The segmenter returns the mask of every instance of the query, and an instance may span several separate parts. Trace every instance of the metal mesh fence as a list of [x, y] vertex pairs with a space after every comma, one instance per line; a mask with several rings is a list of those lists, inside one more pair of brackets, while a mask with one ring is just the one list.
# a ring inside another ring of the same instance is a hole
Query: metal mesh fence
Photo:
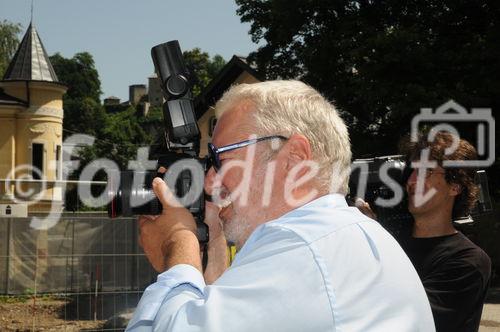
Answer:
[[[9, 303], [15, 303], [31, 312], [33, 322], [27, 322], [27, 330], [46, 330], [41, 323], [32, 323], [41, 317], [41, 311], [48, 302], [57, 302], [54, 306], [58, 308], [57, 317], [63, 321], [102, 321], [98, 330], [120, 328], [124, 324], [118, 316], [125, 312], [130, 312], [137, 304], [143, 291], [156, 277], [156, 273], [151, 267], [138, 245], [138, 233], [136, 221], [130, 218], [110, 219], [104, 214], [88, 213], [64, 214], [53, 228], [46, 230], [37, 230], [29, 226], [31, 218], [0, 218], [0, 292], [4, 311], [0, 327], [18, 329], [20, 322], [5, 321], [4, 316], [11, 313], [8, 308]], [[75, 324], [75, 330], [85, 329], [85, 324]], [[94, 324], [91, 329], [98, 326]]]

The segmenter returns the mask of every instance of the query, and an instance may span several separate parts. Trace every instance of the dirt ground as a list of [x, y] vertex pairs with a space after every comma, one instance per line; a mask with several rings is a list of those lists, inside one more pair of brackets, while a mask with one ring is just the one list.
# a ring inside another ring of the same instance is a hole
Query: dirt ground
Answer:
[[[34, 307], [33, 303], [33, 299], [29, 299], [24, 302], [16, 300], [0, 303], [0, 331], [79, 331], [99, 331], [105, 329], [105, 320], [66, 320], [65, 309], [68, 302], [64, 300], [48, 299], [37, 299]], [[490, 297], [493, 301], [487, 301], [492, 303], [486, 303], [484, 307], [481, 324], [479, 332], [500, 332], [500, 305], [497, 300], [500, 293], [500, 288], [496, 290], [496, 297]]]
[[0, 331], [67, 331], [98, 330], [103, 329], [104, 321], [82, 320], [65, 320], [64, 310], [67, 302], [63, 300], [45, 299], [37, 299], [34, 307], [33, 300], [30, 299], [25, 302], [17, 301], [12, 301], [12, 303], [0, 303]]

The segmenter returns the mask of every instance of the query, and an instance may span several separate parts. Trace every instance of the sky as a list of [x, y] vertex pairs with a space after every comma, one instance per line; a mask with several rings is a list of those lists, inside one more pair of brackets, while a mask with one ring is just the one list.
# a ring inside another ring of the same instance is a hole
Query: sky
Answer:
[[[182, 51], [198, 47], [212, 56], [219, 53], [227, 62], [234, 54], [245, 56], [257, 49], [258, 45], [253, 43], [248, 33], [250, 24], [242, 24], [236, 13], [237, 6], [233, 0], [66, 0], [34, 0], [33, 22], [49, 55], [59, 52], [65, 57], [71, 58], [75, 53], [86, 51], [93, 55], [100, 76], [103, 92], [102, 99], [111, 96], [117, 96], [123, 101], [128, 100], [128, 86], [132, 84], [147, 84], [147, 79], [154, 71], [150, 53], [151, 46], [175, 39], [179, 40]], [[22, 23], [23, 31], [19, 37], [21, 39], [30, 22], [31, 0], [0, 0], [0, 20]]]

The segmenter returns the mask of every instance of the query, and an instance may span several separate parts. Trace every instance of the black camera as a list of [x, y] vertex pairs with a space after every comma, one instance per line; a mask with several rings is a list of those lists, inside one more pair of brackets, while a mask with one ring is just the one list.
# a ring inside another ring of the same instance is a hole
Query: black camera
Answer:
[[357, 196], [363, 199], [370, 205], [377, 217], [378, 222], [397, 239], [410, 234], [413, 223], [413, 218], [408, 209], [408, 201], [405, 189], [405, 185], [411, 173], [411, 169], [403, 156], [399, 155], [393, 156], [385, 156], [366, 159], [357, 159], [352, 162], [352, 170], [349, 182], [349, 190], [348, 201], [354, 204], [354, 200]]
[[[368, 203], [377, 216], [377, 221], [398, 240], [411, 235], [414, 220], [408, 209], [408, 199], [405, 186], [413, 170], [410, 161], [402, 155], [395, 155], [353, 160], [351, 176], [349, 182], [349, 190], [348, 201], [353, 205], [356, 197], [362, 198]], [[453, 221], [456, 225], [470, 223], [479, 220], [481, 216], [492, 211], [492, 205], [489, 193], [487, 176], [485, 170], [476, 170], [475, 182], [479, 187], [479, 200], [469, 215], [460, 217]]]
[[[161, 83], [161, 87], [166, 100], [163, 105], [163, 113], [165, 132], [166, 151], [162, 151], [158, 159], [156, 171], [124, 171], [119, 173], [119, 182], [114, 187], [111, 182], [111, 189], [108, 194], [111, 199], [108, 205], [108, 214], [110, 218], [122, 216], [129, 217], [135, 215], [157, 215], [162, 213], [162, 207], [152, 189], [152, 182], [155, 177], [163, 177], [170, 188], [175, 190], [176, 196], [180, 198], [180, 202], [193, 214], [197, 224], [197, 235], [200, 242], [204, 243], [208, 242], [208, 226], [203, 222], [205, 208], [203, 190], [203, 178], [209, 167], [207, 158], [199, 158], [200, 131], [197, 125], [190, 88], [189, 73], [185, 65], [178, 41], [174, 40], [153, 47], [151, 53], [156, 73]], [[168, 170], [165, 174], [156, 172], [161, 166]]]

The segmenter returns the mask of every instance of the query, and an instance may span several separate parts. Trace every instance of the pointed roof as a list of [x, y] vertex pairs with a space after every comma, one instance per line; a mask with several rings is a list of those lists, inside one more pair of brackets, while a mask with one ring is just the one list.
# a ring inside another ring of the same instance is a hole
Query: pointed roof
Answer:
[[37, 32], [32, 23], [31, 22], [17, 50], [4, 75], [3, 80], [34, 80], [41, 81], [58, 82], [58, 78], [52, 66], [46, 51]]

